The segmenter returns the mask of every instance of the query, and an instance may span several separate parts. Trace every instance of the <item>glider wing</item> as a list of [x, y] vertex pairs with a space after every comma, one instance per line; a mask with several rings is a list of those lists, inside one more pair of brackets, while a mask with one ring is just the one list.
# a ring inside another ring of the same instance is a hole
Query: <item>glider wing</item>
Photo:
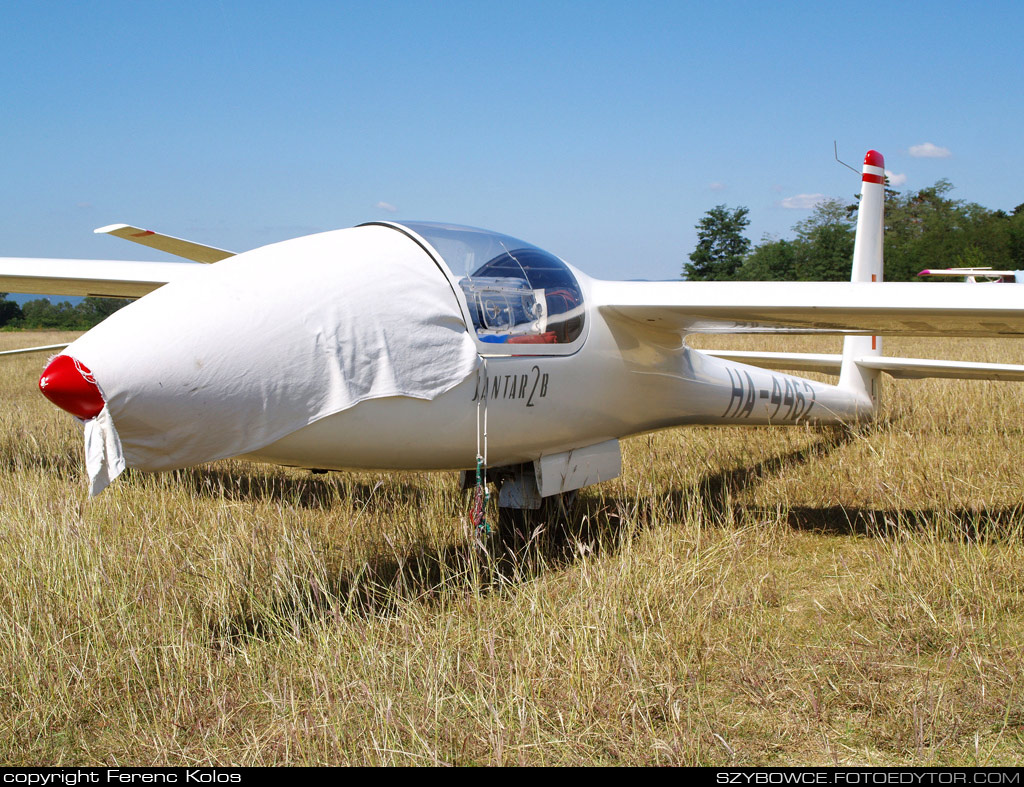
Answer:
[[59, 295], [129, 298], [140, 297], [175, 279], [192, 274], [204, 267], [195, 263], [33, 258], [0, 258], [0, 291], [7, 292]]
[[960, 283], [787, 282], [594, 282], [593, 298], [606, 319], [629, 326], [681, 333], [791, 333], [861, 335], [943, 336], [1024, 336], [1024, 299], [1016, 287], [983, 288]]
[[114, 224], [93, 230], [99, 234], [109, 234], [186, 259], [203, 263], [213, 263], [235, 255], [235, 252], [225, 250], [170, 236], [125, 224]]
[[[883, 371], [896, 378], [936, 378], [1024, 381], [1024, 365], [907, 358], [884, 356], [855, 357], [855, 362], [862, 367]], [[839, 354], [830, 354], [699, 350], [704, 354], [763, 368], [794, 371], [815, 372], [839, 375], [843, 356]]]
[[22, 348], [4, 351], [0, 351], [0, 356], [41, 352], [54, 352], [66, 348], [68, 343]]

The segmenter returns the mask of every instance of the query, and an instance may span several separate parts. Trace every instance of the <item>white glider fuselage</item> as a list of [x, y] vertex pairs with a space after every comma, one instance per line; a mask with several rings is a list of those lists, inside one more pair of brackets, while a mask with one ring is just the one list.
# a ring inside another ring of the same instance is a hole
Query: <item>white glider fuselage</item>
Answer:
[[[851, 282], [621, 282], [594, 280], [545, 251], [500, 233], [442, 224], [379, 222], [290, 240], [238, 254], [122, 224], [103, 231], [213, 266], [0, 259], [0, 288], [19, 293], [49, 281], [56, 293], [145, 295], [75, 341], [47, 367], [39, 382], [45, 396], [84, 421], [87, 465], [95, 495], [123, 469], [166, 470], [233, 456], [314, 469], [466, 470], [482, 463], [515, 473], [501, 504], [535, 508], [544, 497], [612, 478], [620, 472], [619, 438], [686, 424], [829, 424], [871, 419], [877, 410], [879, 374], [1024, 380], [1024, 366], [884, 357], [879, 335], [946, 336], [1024, 336], [1024, 310], [1013, 288], [881, 283], [885, 160], [874, 150], [865, 155]], [[843, 355], [699, 351], [686, 345], [688, 334], [705, 333], [813, 333], [845, 336]], [[769, 370], [777, 368], [839, 373], [837, 386]]]
[[670, 427], [695, 424], [746, 425], [847, 422], [871, 416], [871, 403], [855, 393], [836, 386], [716, 358], [689, 347], [677, 333], [646, 328], [642, 323], [605, 318], [600, 309], [604, 294], [630, 287], [634, 283], [594, 280], [572, 268], [585, 294], [587, 334], [581, 346], [570, 355], [483, 355], [485, 361], [476, 374], [432, 401], [397, 396], [361, 402], [351, 409], [326, 417], [245, 457], [283, 465], [335, 469], [467, 469], [474, 466], [478, 433], [486, 409], [489, 465], [498, 466], [536, 461], [540, 456]]

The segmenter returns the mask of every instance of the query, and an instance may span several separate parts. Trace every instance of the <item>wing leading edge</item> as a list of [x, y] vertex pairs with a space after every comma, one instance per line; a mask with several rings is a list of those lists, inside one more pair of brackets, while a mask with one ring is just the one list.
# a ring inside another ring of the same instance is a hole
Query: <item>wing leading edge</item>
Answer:
[[935, 336], [1024, 336], [1024, 300], [1018, 287], [980, 287], [963, 283], [781, 282], [623, 282], [594, 281], [592, 295], [604, 318], [623, 325], [680, 333], [791, 333], [861, 335]]
[[6, 292], [99, 297], [140, 297], [175, 279], [190, 275], [206, 267], [198, 263], [34, 258], [0, 258], [0, 291]]

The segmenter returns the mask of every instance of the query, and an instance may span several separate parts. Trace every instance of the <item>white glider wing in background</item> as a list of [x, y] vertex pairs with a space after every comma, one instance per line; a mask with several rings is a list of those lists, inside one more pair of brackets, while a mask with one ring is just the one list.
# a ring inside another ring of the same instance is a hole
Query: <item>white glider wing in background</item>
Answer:
[[0, 258], [0, 291], [57, 295], [129, 298], [138, 298], [173, 280], [178, 280], [205, 268], [197, 263], [70, 259], [20, 258]]
[[93, 230], [98, 234], [107, 234], [127, 240], [177, 256], [190, 260], [203, 263], [214, 263], [235, 255], [237, 253], [163, 234], [125, 224], [114, 224]]
[[202, 267], [193, 263], [214, 263], [236, 255], [232, 252], [124, 224], [114, 224], [96, 229], [95, 233], [112, 235], [192, 261], [192, 263], [139, 261], [35, 258], [0, 258], [0, 291], [54, 295], [132, 298], [138, 298], [170, 282], [191, 274]]
[[970, 283], [1024, 283], [1024, 271], [1016, 270], [995, 270], [990, 267], [959, 267], [957, 268], [933, 269], [925, 269], [918, 273], [918, 277], [935, 276], [960, 277]]

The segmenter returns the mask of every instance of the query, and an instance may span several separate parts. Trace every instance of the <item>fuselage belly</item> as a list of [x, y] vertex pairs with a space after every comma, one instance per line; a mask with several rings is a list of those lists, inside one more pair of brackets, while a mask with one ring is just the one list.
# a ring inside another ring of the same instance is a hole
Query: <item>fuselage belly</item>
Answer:
[[255, 460], [300, 467], [426, 470], [473, 468], [486, 417], [489, 466], [498, 466], [533, 461], [538, 457], [608, 440], [688, 424], [763, 424], [830, 423], [856, 418], [866, 406], [849, 393], [834, 386], [708, 357], [683, 345], [664, 350], [658, 362], [633, 363], [622, 352], [602, 352], [612, 337], [596, 325], [585, 347], [572, 357], [489, 357], [485, 366], [448, 392], [431, 401], [397, 396], [365, 401], [348, 410], [328, 416], [246, 456]]

